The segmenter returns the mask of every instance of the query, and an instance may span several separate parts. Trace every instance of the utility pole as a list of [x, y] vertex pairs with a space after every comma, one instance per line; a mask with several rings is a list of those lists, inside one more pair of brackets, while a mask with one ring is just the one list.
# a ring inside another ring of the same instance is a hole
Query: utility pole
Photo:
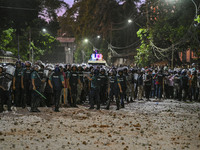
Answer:
[[31, 52], [32, 54], [31, 49], [31, 27], [29, 30], [29, 59], [31, 62]]
[[171, 65], [171, 69], [175, 68], [174, 67], [174, 45], [172, 43], [172, 52]]
[[18, 42], [18, 60], [20, 60], [20, 56], [19, 51], [20, 53], [19, 43], [20, 45], [19, 40], [19, 33], [17, 34]]
[[147, 25], [147, 29], [149, 29], [150, 20], [149, 19], [149, 0], [146, 0], [146, 11]]

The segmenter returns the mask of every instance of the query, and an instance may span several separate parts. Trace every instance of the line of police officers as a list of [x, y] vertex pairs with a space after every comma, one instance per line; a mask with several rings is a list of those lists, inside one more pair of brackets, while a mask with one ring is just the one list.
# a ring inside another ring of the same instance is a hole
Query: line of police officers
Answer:
[[[161, 97], [182, 100], [186, 101], [186, 99], [199, 101], [200, 97], [200, 73], [194, 68], [191, 70], [176, 70], [160, 69], [160, 70], [148, 68], [149, 69], [127, 68], [128, 67], [120, 68], [105, 68], [97, 66], [97, 67], [90, 66], [90, 67], [85, 66], [85, 67], [73, 65], [56, 65], [54, 66], [50, 64], [45, 65], [39, 60], [33, 67], [29, 61], [28, 61], [23, 64], [19, 61], [15, 65], [16, 68], [12, 82], [12, 88], [7, 90], [0, 85], [0, 112], [3, 112], [3, 104], [7, 103], [8, 111], [11, 111], [12, 101], [12, 97], [14, 97], [14, 106], [24, 108], [30, 105], [32, 112], [41, 112], [38, 108], [40, 106], [46, 106], [50, 107], [54, 105], [56, 113], [59, 111], [60, 103], [68, 104], [72, 107], [77, 107], [77, 103], [82, 105], [88, 98], [90, 106], [90, 109], [94, 109], [96, 104], [97, 105], [96, 109], [100, 109], [100, 105], [106, 105], [105, 109], [109, 109], [112, 101], [116, 101], [117, 110], [124, 107], [124, 101], [131, 102], [135, 99], [142, 100], [144, 96], [148, 102], [152, 97], [161, 100]], [[0, 70], [0, 84], [6, 76], [4, 73], [4, 69], [1, 65]]]

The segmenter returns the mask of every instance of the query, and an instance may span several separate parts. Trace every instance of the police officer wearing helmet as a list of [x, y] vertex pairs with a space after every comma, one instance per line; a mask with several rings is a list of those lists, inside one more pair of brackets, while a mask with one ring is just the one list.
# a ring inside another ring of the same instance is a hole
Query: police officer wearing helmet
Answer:
[[126, 107], [124, 105], [124, 100], [126, 92], [127, 87], [126, 82], [126, 78], [123, 74], [123, 70], [121, 69], [119, 69], [118, 72], [117, 81], [119, 84], [118, 83], [120, 91], [121, 104], [121, 108], [122, 108]]
[[57, 66], [54, 71], [54, 73], [50, 76], [49, 81], [48, 80], [50, 86], [53, 90], [54, 95], [55, 111], [55, 112], [59, 112], [60, 98], [62, 88], [66, 85], [65, 84], [64, 78], [60, 71], [59, 67]]
[[25, 67], [26, 67], [22, 72], [21, 81], [21, 85], [23, 92], [23, 96], [22, 107], [25, 108], [27, 104], [29, 107], [31, 103], [31, 88], [30, 90], [31, 84], [31, 71], [32, 73], [31, 66], [31, 62], [27, 61], [25, 63]]
[[21, 61], [17, 61], [16, 64], [16, 68], [15, 73], [13, 79], [13, 87], [14, 93], [15, 103], [14, 101], [15, 105], [15, 106], [20, 107], [22, 104], [22, 100], [21, 102], [22, 98], [22, 94], [21, 81], [22, 72]]
[[81, 84], [80, 85], [82, 89], [82, 85], [80, 79], [80, 78], [77, 72], [77, 68], [76, 65], [73, 65], [72, 68], [72, 70], [68, 77], [67, 81], [70, 93], [71, 99], [71, 106], [73, 107], [77, 107], [77, 84]]
[[110, 70], [109, 74], [110, 74], [109, 78], [108, 87], [109, 98], [106, 109], [109, 110], [110, 106], [111, 100], [113, 100], [113, 96], [115, 96], [116, 103], [117, 109], [115, 110], [119, 110], [120, 108], [119, 95], [120, 91], [119, 93], [119, 87], [118, 83], [119, 84], [117, 80], [116, 73], [114, 70]]
[[100, 89], [100, 99], [101, 103], [105, 105], [107, 100], [107, 92], [108, 82], [108, 78], [106, 74], [105, 75], [105, 70], [106, 69], [102, 68], [101, 67], [99, 77], [101, 78]]
[[[84, 90], [85, 89], [80, 87], [82, 86], [78, 86], [78, 100], [76, 100], [80, 103], [83, 103], [86, 99], [86, 95], [84, 91]], [[81, 82], [84, 88], [84, 83], [83, 69], [81, 65], [78, 66], [78, 71], [77, 71]]]
[[32, 91], [31, 107], [31, 112], [40, 112], [40, 111], [37, 107], [39, 106], [41, 95], [39, 94], [41, 91], [41, 87], [42, 81], [38, 73], [39, 69], [40, 69], [39, 65], [34, 65], [34, 70], [31, 74]]
[[88, 80], [91, 81], [91, 85], [90, 98], [90, 108], [88, 109], [94, 109], [95, 102], [97, 104], [97, 108], [95, 109], [99, 110], [100, 108], [100, 88], [101, 78], [99, 76], [99, 71], [100, 70], [96, 69], [94, 71], [94, 75], [93, 73], [92, 77], [87, 76]]

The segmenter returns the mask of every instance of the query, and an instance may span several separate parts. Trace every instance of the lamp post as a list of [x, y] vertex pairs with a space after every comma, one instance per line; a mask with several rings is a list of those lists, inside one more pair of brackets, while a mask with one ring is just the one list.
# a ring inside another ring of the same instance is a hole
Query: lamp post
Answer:
[[[89, 39], [84, 39], [85, 44], [86, 43], [90, 43], [88, 44], [92, 45], [94, 51], [96, 49], [94, 45], [91, 43]], [[100, 38], [100, 37], [99, 36], [99, 38]]]

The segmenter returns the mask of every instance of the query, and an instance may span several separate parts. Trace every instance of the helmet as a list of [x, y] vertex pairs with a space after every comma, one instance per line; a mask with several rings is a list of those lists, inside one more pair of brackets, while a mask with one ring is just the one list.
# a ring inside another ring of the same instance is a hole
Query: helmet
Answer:
[[25, 64], [26, 67], [31, 67], [32, 63], [30, 61], [26, 61]]
[[101, 67], [100, 72], [104, 72], [105, 74], [105, 70], [106, 69], [102, 68]]
[[16, 65], [20, 65], [21, 67], [21, 61], [17, 61], [16, 64]]
[[74, 63], [71, 68], [72, 68], [72, 71], [74, 67], [76, 71], [77, 69], [77, 67]]
[[121, 74], [122, 75], [123, 74], [123, 70], [121, 69], [119, 69], [118, 72], [119, 76]]
[[38, 65], [34, 65], [33, 68], [35, 71], [36, 69], [40, 70], [40, 66]]
[[99, 74], [99, 70], [97, 69], [94, 70], [94, 75], [98, 75]]
[[60, 72], [60, 69], [57, 65], [54, 70], [56, 74], [57, 73]]

